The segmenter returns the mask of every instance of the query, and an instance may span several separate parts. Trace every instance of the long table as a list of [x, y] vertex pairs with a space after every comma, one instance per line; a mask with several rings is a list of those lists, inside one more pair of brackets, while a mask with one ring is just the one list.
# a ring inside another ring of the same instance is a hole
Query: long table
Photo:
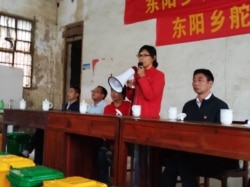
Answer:
[[160, 149], [165, 148], [196, 153], [206, 154], [230, 158], [245, 160], [250, 160], [250, 127], [241, 125], [226, 126], [210, 123], [186, 122], [140, 118], [108, 116], [104, 115], [91, 115], [67, 112], [55, 111], [44, 112], [40, 111], [11, 109], [4, 111], [4, 130], [3, 134], [4, 138], [3, 145], [4, 150], [6, 143], [6, 130], [8, 124], [44, 129], [45, 133], [44, 150], [44, 165], [58, 169], [64, 172], [66, 176], [75, 175], [79, 175], [95, 179], [97, 174], [96, 157], [99, 146], [100, 139], [106, 138], [114, 141], [114, 145], [115, 151], [114, 156], [113, 179], [113, 184], [121, 187], [125, 187], [127, 155], [127, 149], [130, 144], [137, 144], [149, 147], [150, 158], [144, 163], [149, 165], [148, 170], [142, 172], [141, 176], [142, 182], [140, 186], [155, 186], [157, 182], [157, 167], [153, 167], [158, 162]]
[[[125, 182], [124, 178], [126, 171], [127, 149], [128, 143], [144, 145], [152, 147], [151, 152], [146, 152], [152, 156], [145, 161], [145, 152], [139, 160], [145, 162], [141, 164], [140, 186], [146, 187], [147, 186], [157, 186], [157, 176], [159, 176], [159, 167], [156, 163], [160, 164], [159, 156], [160, 148], [165, 148], [190, 152], [224, 157], [250, 161], [250, 127], [248, 126], [238, 125], [234, 124], [230, 126], [226, 126], [213, 123], [207, 123], [187, 122], [163, 120], [144, 119], [127, 117], [121, 119], [119, 153], [120, 151], [119, 163], [124, 163], [119, 165], [119, 171], [118, 180], [119, 186], [125, 186]], [[152, 163], [147, 163], [149, 159]], [[153, 176], [151, 181], [149, 176]], [[149, 167], [145, 167], [149, 164]]]
[[118, 171], [119, 145], [119, 119], [114, 116], [109, 116], [85, 114], [66, 112], [48, 112], [48, 124], [45, 133], [45, 143], [44, 164], [51, 167], [58, 169], [64, 172], [66, 176], [71, 176], [78, 175], [94, 179], [97, 179], [97, 153], [100, 147], [100, 144], [103, 140], [103, 138], [111, 140], [114, 142], [114, 151], [113, 183], [116, 184]]
[[52, 111], [45, 112], [38, 110], [5, 109], [4, 111], [3, 130], [3, 143], [2, 148], [4, 151], [6, 147], [7, 125], [16, 125], [24, 127], [43, 129], [44, 131], [44, 147], [43, 164], [50, 167], [60, 170], [67, 176], [73, 176], [78, 175], [94, 179], [97, 179], [97, 153], [104, 137], [114, 142], [114, 152], [113, 183], [117, 184], [119, 149], [119, 121], [120, 119], [115, 116], [101, 115], [81, 114], [72, 112]]

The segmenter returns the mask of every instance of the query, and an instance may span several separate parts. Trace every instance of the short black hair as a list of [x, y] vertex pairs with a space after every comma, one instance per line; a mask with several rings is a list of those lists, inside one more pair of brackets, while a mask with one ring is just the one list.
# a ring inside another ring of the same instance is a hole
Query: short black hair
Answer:
[[122, 95], [124, 101], [126, 97], [126, 92], [127, 88], [125, 84], [122, 90], [122, 92], [118, 92], [111, 88], [111, 91], [113, 91], [117, 93]]
[[207, 69], [196, 69], [193, 74], [193, 78], [196, 74], [198, 74], [200, 73], [206, 76], [208, 81], [210, 81], [214, 82], [214, 77], [211, 71]]
[[101, 88], [101, 94], [105, 95], [104, 96], [103, 100], [104, 99], [105, 99], [108, 93], [106, 89], [107, 88], [105, 88], [102, 86], [98, 85], [97, 87]]
[[155, 60], [153, 61], [153, 65], [156, 69], [158, 67], [157, 56], [157, 52], [155, 47], [149, 45], [146, 45], [142, 46], [139, 50], [138, 55], [144, 50], [148, 51], [148, 52], [152, 58], [153, 57], [155, 56]]
[[79, 87], [75, 85], [71, 85], [70, 88], [73, 88], [77, 94], [78, 93], [80, 96], [81, 91], [80, 87]]

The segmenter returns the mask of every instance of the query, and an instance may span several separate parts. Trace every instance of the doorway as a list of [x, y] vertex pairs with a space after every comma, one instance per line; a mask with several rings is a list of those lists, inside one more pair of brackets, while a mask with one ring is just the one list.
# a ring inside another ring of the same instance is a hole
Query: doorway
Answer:
[[81, 79], [81, 66], [82, 48], [82, 40], [78, 40], [78, 41], [71, 42], [68, 44], [67, 51], [68, 56], [67, 61], [67, 67], [66, 80], [65, 82], [66, 86], [66, 90], [72, 85], [80, 87]]
[[82, 42], [83, 26], [83, 22], [79, 22], [77, 23], [71, 24], [65, 27], [65, 32], [64, 30], [63, 36], [65, 39], [65, 50], [66, 48], [65, 57], [65, 66], [64, 87], [63, 91], [64, 95], [63, 98], [63, 102], [64, 104], [67, 100], [67, 93], [66, 95], [68, 88], [72, 85], [81, 88], [81, 79], [82, 53]]

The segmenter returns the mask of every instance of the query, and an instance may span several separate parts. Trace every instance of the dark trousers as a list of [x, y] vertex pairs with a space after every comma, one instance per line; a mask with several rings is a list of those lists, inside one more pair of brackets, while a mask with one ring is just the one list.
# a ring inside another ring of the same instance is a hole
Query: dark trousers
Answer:
[[112, 164], [113, 160], [113, 155], [109, 145], [108, 142], [104, 141], [103, 142], [98, 152], [97, 160], [98, 166], [98, 179], [99, 181], [104, 183], [108, 185], [108, 186], [112, 184], [110, 184], [109, 173], [109, 168], [110, 168], [114, 165]]
[[44, 130], [42, 129], [36, 129], [36, 130], [32, 137], [31, 138], [31, 139], [26, 149], [30, 152], [32, 152], [35, 148], [34, 162], [39, 165], [42, 165], [43, 163], [43, 155], [44, 139]]
[[165, 168], [160, 178], [160, 187], [175, 187], [177, 182], [177, 177], [180, 176], [182, 184], [182, 187], [198, 187], [198, 184], [197, 177], [193, 170], [191, 169], [192, 167], [189, 157], [190, 156], [185, 153], [176, 151], [170, 151], [171, 153], [167, 159], [165, 163]]
[[106, 158], [106, 152], [102, 150], [99, 150], [98, 153], [98, 177], [99, 175], [98, 179], [99, 181], [107, 184], [108, 185], [110, 184], [109, 175], [109, 168], [110, 166]]
[[180, 176], [183, 187], [198, 187], [198, 182], [197, 178], [200, 176], [209, 176], [214, 175], [222, 170], [227, 169], [239, 169], [239, 161], [237, 160], [218, 157], [206, 155], [190, 153], [178, 151], [168, 150], [168, 152], [166, 160], [165, 169], [162, 174], [160, 178], [160, 187], [175, 187], [177, 181], [177, 177]]

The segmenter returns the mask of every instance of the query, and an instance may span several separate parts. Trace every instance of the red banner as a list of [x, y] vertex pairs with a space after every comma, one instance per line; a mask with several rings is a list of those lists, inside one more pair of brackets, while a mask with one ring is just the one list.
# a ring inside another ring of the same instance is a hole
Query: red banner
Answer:
[[201, 11], [204, 12], [210, 11], [210, 10], [215, 8], [215, 7], [219, 9], [221, 8], [225, 8], [233, 5], [237, 3], [249, 2], [249, 0], [126, 0], [125, 3], [125, 8], [124, 23], [127, 24], [146, 20], [155, 18], [166, 17], [176, 15], [180, 16]]
[[204, 12], [202, 8], [199, 12], [190, 13], [186, 15], [182, 15], [160, 18], [157, 19], [157, 32], [156, 45], [158, 46], [170, 44], [180, 43], [201, 40], [222, 37], [243, 34], [250, 33], [250, 4], [249, 0], [246, 3], [238, 2], [228, 7], [220, 8], [214, 8], [209, 11], [205, 11]]

